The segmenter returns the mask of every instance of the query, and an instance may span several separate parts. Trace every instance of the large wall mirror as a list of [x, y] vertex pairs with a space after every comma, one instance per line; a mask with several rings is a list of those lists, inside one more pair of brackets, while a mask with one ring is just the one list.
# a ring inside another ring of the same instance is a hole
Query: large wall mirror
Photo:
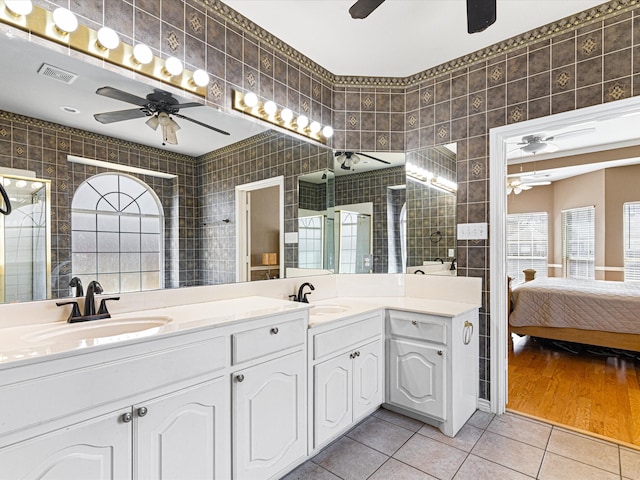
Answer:
[[[405, 153], [364, 152], [346, 161], [344, 153], [272, 130], [239, 115], [226, 113], [202, 105], [180, 111], [190, 119], [177, 118], [176, 145], [146, 118], [133, 117], [105, 124], [95, 121], [94, 114], [136, 109], [136, 105], [110, 95], [96, 95], [98, 88], [109, 87], [143, 99], [160, 87], [181, 103], [200, 100], [147, 78], [141, 82], [96, 65], [94, 60], [72, 57], [55, 45], [46, 47], [4, 34], [0, 38], [0, 65], [10, 74], [0, 93], [0, 167], [7, 183], [12, 178], [22, 179], [31, 188], [41, 182], [47, 195], [29, 194], [30, 205], [14, 213], [33, 218], [33, 211], [39, 211], [37, 235], [46, 248], [29, 262], [19, 264], [21, 273], [32, 271], [38, 287], [31, 296], [6, 274], [1, 280], [4, 303], [71, 296], [70, 280], [77, 275], [85, 284], [97, 277], [109, 285], [109, 293], [237, 282], [238, 227], [236, 219], [236, 187], [281, 177], [283, 230], [273, 245], [262, 246], [254, 256], [258, 265], [248, 279], [341, 272], [395, 273], [437, 258], [446, 258], [448, 251], [425, 250], [419, 246], [425, 232], [441, 231], [440, 248], [455, 240], [446, 226], [435, 220], [422, 225], [424, 214], [444, 216], [446, 206], [438, 202], [426, 208], [424, 199], [410, 198], [419, 191], [405, 177]], [[225, 136], [198, 125], [197, 121], [230, 132]], [[73, 199], [78, 190], [91, 193], [85, 200]], [[434, 156], [410, 151], [406, 159]]]

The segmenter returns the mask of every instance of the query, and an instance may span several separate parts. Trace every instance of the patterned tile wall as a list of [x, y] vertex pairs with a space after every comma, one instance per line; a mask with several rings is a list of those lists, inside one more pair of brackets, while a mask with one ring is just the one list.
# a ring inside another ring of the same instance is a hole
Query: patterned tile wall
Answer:
[[[34, 171], [37, 177], [51, 180], [52, 294], [55, 298], [69, 295], [68, 283], [71, 277], [71, 226], [70, 211], [73, 194], [79, 185], [90, 176], [107, 171], [105, 169], [67, 162], [67, 154], [165, 172], [178, 175], [177, 179], [168, 180], [137, 174], [133, 175], [152, 187], [160, 199], [165, 212], [165, 286], [173, 287], [197, 284], [197, 262], [192, 253], [198, 250], [197, 230], [193, 227], [196, 217], [196, 199], [193, 195], [195, 183], [193, 158], [131, 143], [27, 117], [0, 111], [0, 166], [4, 167]], [[178, 257], [173, 253], [178, 251]]]
[[[134, 42], [146, 42], [160, 55], [179, 55], [189, 68], [206, 68], [213, 80], [207, 91], [207, 101], [227, 111], [230, 107], [230, 93], [233, 88], [249, 89], [324, 123], [333, 123], [336, 132], [333, 144], [334, 148], [370, 151], [401, 151], [458, 141], [458, 197], [456, 214], [459, 222], [488, 222], [488, 133], [490, 128], [629, 97], [640, 93], [640, 35], [637, 36], [640, 8], [634, 0], [616, 0], [574, 16], [534, 30], [406, 78], [383, 78], [337, 77], [241, 16], [218, 0], [177, 0], [159, 3], [148, 0], [129, 2], [62, 0], [37, 0], [38, 4], [50, 9], [60, 4], [82, 14], [81, 22], [92, 26], [109, 25]], [[481, 314], [481, 397], [489, 398], [489, 326], [488, 243], [458, 241], [459, 274], [483, 278], [483, 308]]]

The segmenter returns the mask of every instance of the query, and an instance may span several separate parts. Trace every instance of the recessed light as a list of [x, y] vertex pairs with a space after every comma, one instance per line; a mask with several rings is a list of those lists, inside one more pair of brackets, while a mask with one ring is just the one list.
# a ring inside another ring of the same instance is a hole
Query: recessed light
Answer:
[[80, 110], [74, 107], [70, 106], [60, 106], [59, 109], [67, 113], [74, 114], [79, 114], [80, 112]]

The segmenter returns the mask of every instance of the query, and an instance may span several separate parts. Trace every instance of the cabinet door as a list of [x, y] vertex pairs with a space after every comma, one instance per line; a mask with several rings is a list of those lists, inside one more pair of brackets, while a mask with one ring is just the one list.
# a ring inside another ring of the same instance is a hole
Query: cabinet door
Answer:
[[388, 372], [389, 384], [389, 403], [405, 407], [413, 411], [445, 420], [445, 374], [444, 370], [446, 350], [442, 348], [434, 347], [411, 341], [391, 339], [389, 345], [389, 368]]
[[131, 411], [127, 409], [102, 416], [36, 437], [20, 443], [0, 449], [0, 478], [27, 480], [60, 480], [81, 479], [102, 480], [131, 479], [132, 445], [131, 423], [122, 422], [122, 415]]
[[316, 365], [314, 369], [314, 447], [316, 448], [324, 442], [334, 436], [344, 427], [350, 424], [353, 418], [352, 401], [352, 359], [349, 354], [345, 353]]
[[382, 348], [382, 342], [379, 340], [356, 349], [357, 354], [353, 362], [353, 421], [357, 420], [381, 405], [383, 398], [383, 372], [384, 366]]
[[134, 429], [135, 465], [136, 479], [176, 480], [189, 479], [217, 479], [224, 480], [230, 477], [230, 466], [228, 440], [230, 432], [229, 419], [230, 415], [228, 377], [224, 376], [212, 381], [204, 383], [134, 406], [133, 411], [135, 419]]
[[306, 360], [305, 353], [301, 351], [236, 372], [233, 376], [232, 387], [234, 478], [240, 480], [264, 480], [271, 477], [307, 453], [306, 413]]

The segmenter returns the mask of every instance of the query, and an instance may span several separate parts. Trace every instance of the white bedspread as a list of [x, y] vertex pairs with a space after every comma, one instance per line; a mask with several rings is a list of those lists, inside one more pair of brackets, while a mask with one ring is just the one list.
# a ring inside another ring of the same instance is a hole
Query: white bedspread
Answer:
[[622, 282], [566, 279], [562, 278], [535, 279], [518, 286], [513, 290], [514, 309], [508, 322], [513, 326], [529, 326], [558, 327], [640, 334], [640, 286]]

